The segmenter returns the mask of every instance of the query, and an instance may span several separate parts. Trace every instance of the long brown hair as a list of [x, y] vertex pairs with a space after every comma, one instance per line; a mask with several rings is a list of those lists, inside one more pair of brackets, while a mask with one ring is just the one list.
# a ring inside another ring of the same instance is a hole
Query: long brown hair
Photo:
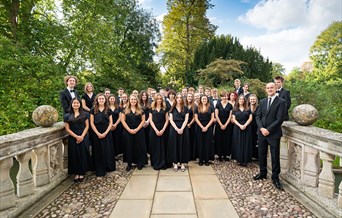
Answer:
[[[208, 112], [210, 105], [209, 99], [207, 95], [203, 95], [200, 97], [200, 101], [198, 107], [198, 112], [203, 113], [204, 113]], [[204, 106], [202, 102], [203, 97], [206, 97], [207, 99], [207, 103], [205, 107]]]
[[99, 111], [99, 106], [98, 99], [101, 95], [102, 96], [105, 98], [104, 108], [104, 112], [105, 114], [107, 113], [109, 108], [108, 104], [108, 100], [105, 95], [104, 93], [100, 93], [96, 95], [94, 102], [94, 112], [96, 115]]
[[[143, 90], [139, 93], [139, 97], [138, 102], [143, 109], [150, 108], [149, 96], [147, 92], [148, 91]], [[145, 102], [142, 98], [145, 93], [146, 95], [146, 99]]]
[[170, 111], [174, 111], [172, 110], [176, 107], [177, 103], [177, 96], [181, 96], [180, 97], [182, 100], [180, 104], [181, 104], [181, 112], [183, 112], [184, 108], [184, 104], [185, 106], [184, 101], [184, 100], [181, 93], [177, 93], [175, 97], [175, 100], [170, 110]]
[[239, 111], [239, 107], [240, 107], [239, 103], [239, 99], [242, 98], [244, 99], [244, 105], [243, 103], [244, 111], [250, 110], [249, 109], [247, 105], [247, 101], [245, 97], [243, 96], [245, 95], [240, 95], [237, 99], [235, 103], [234, 109], [232, 110], [237, 111]]
[[[187, 107], [189, 109], [193, 111], [194, 111], [194, 95], [191, 93], [187, 93], [186, 99], [185, 100], [185, 104]], [[192, 95], [193, 98], [191, 103], [189, 103], [187, 99], [189, 95]]]
[[166, 104], [164, 100], [164, 98], [160, 93], [156, 93], [154, 99], [154, 100], [151, 105], [152, 110], [155, 110], [156, 108], [156, 106], [157, 102], [156, 104], [157, 97], [161, 97], [162, 100], [161, 105], [161, 109], [165, 110], [166, 108]]
[[109, 99], [112, 97], [114, 97], [115, 101], [114, 102], [114, 106], [116, 110], [118, 108], [118, 104], [116, 96], [114, 94], [110, 94], [108, 97], [108, 104], [110, 108], [110, 103]]
[[137, 100], [136, 109], [135, 113], [139, 115], [142, 115], [143, 111], [139, 103], [138, 97], [136, 95], [132, 94], [131, 94], [128, 99], [128, 102], [126, 107], [124, 111], [124, 115], [125, 113], [126, 115], [130, 113], [131, 113], [131, 105], [130, 100], [131, 98], [135, 98]]

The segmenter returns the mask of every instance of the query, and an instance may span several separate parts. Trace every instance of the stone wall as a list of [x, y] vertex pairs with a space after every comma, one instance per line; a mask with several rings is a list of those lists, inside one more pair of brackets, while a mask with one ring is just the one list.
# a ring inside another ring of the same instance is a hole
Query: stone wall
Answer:
[[[4, 217], [14, 217], [20, 213], [28, 207], [45, 193], [60, 184], [67, 176], [67, 155], [65, 151], [67, 150], [67, 134], [64, 129], [64, 123], [60, 122], [50, 127], [39, 127], [0, 137], [0, 216]], [[17, 160], [19, 164], [19, 169], [16, 173], [15, 186], [10, 177], [10, 171], [13, 166], [13, 160]]]

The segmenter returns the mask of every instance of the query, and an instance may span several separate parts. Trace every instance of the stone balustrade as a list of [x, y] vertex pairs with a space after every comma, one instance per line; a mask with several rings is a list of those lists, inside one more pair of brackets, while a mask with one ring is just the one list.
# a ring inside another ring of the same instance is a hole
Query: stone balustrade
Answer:
[[[22, 211], [25, 205], [30, 206], [30, 204], [46, 193], [48, 189], [52, 189], [55, 187], [67, 177], [67, 163], [66, 159], [67, 141], [67, 134], [64, 128], [64, 123], [60, 122], [51, 127], [45, 128], [39, 127], [4, 136], [0, 136], [0, 209], [1, 213], [14, 209], [16, 213], [2, 214], [8, 216], [14, 216]], [[16, 186], [12, 181], [10, 177], [10, 172], [14, 162], [14, 158], [19, 164], [19, 169], [16, 175]]]
[[281, 140], [280, 156], [281, 160], [281, 177], [292, 186], [293, 186], [299, 191], [303, 193], [311, 200], [324, 208], [335, 216], [342, 217], [342, 181], [339, 185], [339, 192], [335, 194], [335, 176], [333, 171], [332, 164], [336, 156], [342, 157], [342, 134], [311, 126], [300, 126], [293, 122], [285, 122], [283, 125], [283, 137]]

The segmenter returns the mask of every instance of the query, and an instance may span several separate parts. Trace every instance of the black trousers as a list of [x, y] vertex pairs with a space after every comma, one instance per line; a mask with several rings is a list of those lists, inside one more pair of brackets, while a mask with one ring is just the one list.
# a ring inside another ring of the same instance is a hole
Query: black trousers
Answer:
[[268, 145], [270, 145], [270, 149], [272, 165], [272, 180], [275, 181], [279, 181], [280, 167], [280, 137], [279, 139], [269, 138], [262, 136], [258, 136], [258, 150], [259, 160], [260, 174], [265, 175], [267, 174], [267, 159]]

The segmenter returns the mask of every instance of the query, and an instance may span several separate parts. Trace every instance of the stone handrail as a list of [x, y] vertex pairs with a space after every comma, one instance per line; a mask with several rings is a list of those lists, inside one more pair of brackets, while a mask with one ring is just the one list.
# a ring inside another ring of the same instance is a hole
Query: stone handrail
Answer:
[[339, 194], [334, 193], [335, 185], [335, 176], [333, 172], [332, 163], [337, 155], [342, 159], [342, 134], [319, 128], [311, 126], [300, 126], [293, 122], [284, 122], [283, 126], [283, 136], [281, 140], [280, 154], [281, 166], [281, 177], [287, 182], [303, 193], [313, 201], [320, 205], [335, 216], [342, 217], [342, 181], [339, 185]]
[[[9, 208], [21, 206], [26, 203], [28, 207], [30, 204], [25, 202], [36, 200], [34, 196], [38, 196], [47, 188], [51, 189], [55, 187], [67, 177], [67, 151], [67, 136], [63, 122], [59, 122], [51, 127], [44, 128], [40, 127], [35, 128], [8, 135], [0, 136], [0, 210], [2, 213], [12, 210]], [[14, 158], [19, 162], [19, 169], [16, 175], [16, 187], [13, 183], [10, 177], [10, 171], [13, 165]], [[21, 212], [17, 207], [13, 216]], [[11, 217], [10, 213], [6, 215]]]

